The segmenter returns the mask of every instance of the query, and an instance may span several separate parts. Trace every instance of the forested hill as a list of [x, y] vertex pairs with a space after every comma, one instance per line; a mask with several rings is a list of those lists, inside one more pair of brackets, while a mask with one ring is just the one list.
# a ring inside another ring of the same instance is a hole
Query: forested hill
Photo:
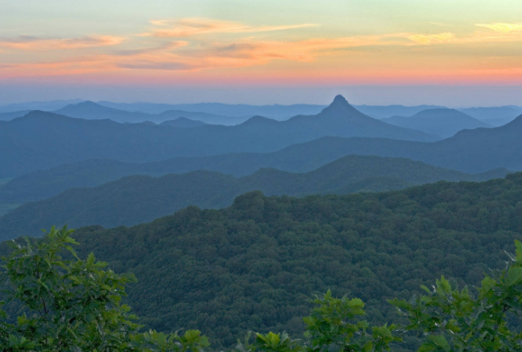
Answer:
[[301, 317], [308, 315], [310, 296], [332, 289], [334, 295], [358, 297], [369, 303], [369, 319], [375, 321], [389, 321], [394, 311], [384, 300], [393, 297], [409, 298], [423, 284], [431, 284], [443, 274], [459, 283], [475, 284], [481, 280], [483, 269], [503, 267], [507, 258], [504, 250], [513, 252], [513, 239], [522, 239], [522, 173], [483, 183], [436, 183], [394, 192], [337, 196], [313, 196], [300, 199], [285, 197], [268, 198], [257, 192], [246, 194], [237, 198], [231, 207], [221, 210], [203, 210], [191, 207], [150, 223], [129, 228], [121, 227], [109, 230], [93, 227], [79, 229], [74, 236], [80, 243], [80, 257], [93, 252], [118, 272], [133, 271], [140, 281], [129, 288], [129, 302], [147, 325], [161, 329], [198, 328], [210, 336], [213, 345], [231, 345], [248, 330], [261, 331], [288, 331], [295, 336], [302, 327]]
[[158, 178], [143, 176], [131, 176], [93, 188], [71, 189], [49, 199], [23, 205], [0, 218], [0, 239], [8, 239], [22, 235], [37, 236], [42, 234], [40, 230], [55, 225], [61, 226], [67, 224], [74, 227], [98, 224], [105, 227], [128, 226], [149, 221], [170, 214], [189, 205], [196, 205], [203, 208], [219, 208], [231, 205], [236, 196], [249, 191], [260, 190], [269, 195], [280, 195], [299, 196], [330, 193], [343, 194], [366, 191], [383, 191], [401, 189], [409, 186], [441, 181], [479, 181], [505, 176], [507, 171], [474, 175], [435, 167], [408, 159], [365, 156], [347, 156], [313, 171], [304, 174], [290, 173], [274, 169], [262, 169], [251, 175], [239, 179], [216, 172], [198, 171], [180, 175], [169, 175]]

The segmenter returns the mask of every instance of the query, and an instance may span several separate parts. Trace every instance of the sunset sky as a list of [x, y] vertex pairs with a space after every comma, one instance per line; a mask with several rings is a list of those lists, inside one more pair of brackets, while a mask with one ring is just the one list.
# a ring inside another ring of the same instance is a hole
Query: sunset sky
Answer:
[[[166, 90], [185, 93], [172, 100], [218, 100], [225, 90], [243, 92], [236, 96], [238, 102], [263, 103], [322, 102], [330, 92], [342, 87], [362, 96], [361, 92], [373, 89], [376, 93], [372, 100], [360, 103], [387, 103], [392, 87], [401, 87], [394, 97], [401, 101], [400, 89], [406, 93], [400, 103], [410, 103], [410, 92], [418, 91], [420, 103], [444, 103], [444, 99], [427, 100], [437, 87], [453, 87], [453, 93], [482, 92], [468, 98], [469, 103], [482, 101], [490, 86], [495, 93], [486, 104], [522, 104], [514, 100], [522, 93], [522, 7], [519, 0], [426, 0], [262, 0], [104, 0], [77, 1], [53, 0], [0, 0], [0, 103], [37, 99], [96, 98], [103, 92], [114, 100], [167, 100]], [[255, 99], [247, 99], [246, 91], [256, 95]], [[407, 87], [427, 87], [422, 91]], [[138, 99], [142, 91], [150, 94]], [[312, 94], [323, 88], [322, 94]]]

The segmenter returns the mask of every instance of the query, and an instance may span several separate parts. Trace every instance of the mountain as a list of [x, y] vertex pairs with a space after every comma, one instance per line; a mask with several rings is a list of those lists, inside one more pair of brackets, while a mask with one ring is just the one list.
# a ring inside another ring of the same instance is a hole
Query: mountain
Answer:
[[[259, 105], [237, 104], [207, 103], [185, 104], [168, 104], [146, 103], [116, 103], [105, 101], [100, 101], [99, 104], [118, 109], [129, 111], [140, 111], [155, 114], [170, 110], [180, 110], [194, 112], [200, 112], [240, 117], [259, 115], [278, 120], [284, 120], [297, 115], [313, 115], [317, 114], [327, 106], [323, 105], [302, 104], [284, 105]], [[386, 118], [397, 115], [409, 116], [426, 109], [443, 108], [440, 106], [431, 105], [409, 106], [396, 105], [384, 106], [354, 105], [355, 108], [365, 114], [378, 119]]]
[[500, 107], [489, 107], [467, 108], [459, 110], [477, 119], [492, 126], [497, 127], [504, 125], [512, 121], [517, 117], [522, 114], [522, 107], [512, 106], [504, 106]]
[[9, 104], [0, 106], [0, 112], [8, 112], [31, 111], [35, 110], [48, 111], [53, 111], [64, 107], [71, 104], [76, 104], [82, 101], [81, 99], [74, 99], [70, 100], [65, 100], [43, 101], [38, 101], [18, 103]]
[[90, 101], [85, 101], [80, 103], [68, 105], [54, 112], [54, 113], [70, 117], [91, 120], [102, 120], [106, 119], [122, 123], [126, 122], [129, 123], [134, 123], [146, 121], [157, 122], [157, 120], [148, 114], [124, 111], [103, 106]]
[[131, 162], [140, 162], [153, 161], [179, 156], [199, 156], [224, 154], [237, 151], [266, 153], [278, 150], [293, 144], [309, 141], [325, 136], [350, 137], [354, 136], [395, 138], [410, 140], [434, 140], [431, 136], [420, 132], [393, 126], [371, 118], [359, 112], [348, 104], [344, 98], [338, 96], [333, 103], [319, 114], [311, 116], [297, 116], [281, 122], [260, 117], [255, 117], [238, 126], [223, 126], [209, 125], [196, 128], [184, 129], [166, 128], [152, 124], [121, 124], [108, 120], [91, 120], [72, 118], [46, 112], [36, 111], [8, 122], [0, 122], [0, 178], [16, 176], [33, 171], [57, 166], [61, 164], [95, 158], [110, 159]]
[[486, 128], [491, 127], [491, 126], [459, 111], [452, 109], [441, 108], [443, 109], [432, 109], [424, 110], [412, 116], [407, 117], [403, 116], [395, 116], [381, 120], [393, 125], [418, 130], [427, 133], [436, 135], [445, 138], [451, 137], [460, 131], [465, 129]]
[[162, 122], [160, 125], [162, 125], [181, 128], [187, 128], [198, 127], [208, 125], [203, 122], [195, 120], [191, 120], [184, 117], [180, 117], [174, 120], [170, 120]]
[[395, 116], [411, 116], [425, 110], [432, 109], [442, 109], [446, 108], [442, 106], [430, 105], [409, 106], [397, 105], [381, 106], [361, 105], [355, 105], [354, 107], [365, 114], [378, 119], [384, 119], [389, 118]]
[[42, 111], [34, 111], [22, 117], [8, 122], [0, 122], [0, 171], [1, 177], [8, 177], [40, 169], [59, 165], [64, 163], [83, 160], [91, 158], [109, 158], [130, 161], [148, 161], [168, 158], [176, 154], [176, 143], [173, 139], [176, 129], [166, 129], [161, 126], [145, 124], [121, 124], [108, 120], [89, 120], [77, 119]]
[[246, 121], [251, 116], [244, 116], [240, 117], [220, 115], [208, 113], [196, 112], [189, 112], [181, 110], [169, 110], [156, 115], [161, 121], [169, 121], [181, 118], [186, 118], [195, 121], [199, 121], [205, 124], [219, 125], [232, 126], [240, 124]]
[[479, 284], [486, 270], [504, 268], [509, 253], [514, 253], [514, 239], [521, 240], [522, 224], [520, 217], [522, 193], [522, 174], [512, 174], [505, 179], [479, 183], [436, 183], [394, 192], [334, 196], [312, 196], [300, 199], [288, 197], [266, 197], [257, 192], [242, 195], [236, 199], [231, 207], [220, 210], [202, 210], [190, 207], [165, 218], [130, 228], [120, 227], [108, 230], [95, 226], [79, 229], [72, 235], [81, 245], [75, 247], [82, 259], [92, 252], [117, 272], [133, 272], [139, 280], [128, 289], [129, 296], [125, 300], [142, 319], [141, 324], [163, 331], [197, 328], [210, 337], [213, 346], [231, 347], [250, 329], [264, 333], [268, 331], [287, 331], [292, 337], [303, 331], [302, 317], [308, 315], [312, 298], [331, 289], [333, 296], [359, 297], [368, 305], [366, 319], [375, 324], [382, 324], [396, 319], [396, 311], [386, 300], [395, 297], [406, 299], [421, 291], [420, 285], [430, 286], [443, 275], [459, 287]]
[[[434, 143], [425, 143], [379, 139], [353, 138], [349, 139], [328, 137], [309, 142], [293, 145], [272, 153], [243, 153], [225, 154], [208, 157], [177, 157], [165, 160], [145, 163], [129, 163], [112, 160], [87, 160], [59, 166], [19, 176], [0, 188], [0, 203], [19, 203], [51, 197], [67, 189], [77, 187], [93, 187], [131, 175], [139, 175], [159, 176], [171, 173], [184, 173], [203, 169], [233, 175], [239, 177], [249, 175], [262, 168], [275, 168], [283, 171], [296, 172], [308, 172], [344, 156], [351, 154], [409, 158], [437, 166], [469, 173], [478, 173], [496, 169], [522, 170], [522, 116], [508, 125], [498, 128], [469, 130], [457, 133], [454, 137]], [[277, 122], [258, 118], [250, 121], [252, 125], [267, 123], [277, 124]], [[507, 170], [502, 170], [498, 175], [502, 176]]]
[[154, 114], [158, 114], [170, 110], [180, 110], [190, 112], [195, 112], [211, 114], [216, 114], [228, 116], [240, 117], [260, 115], [279, 120], [283, 120], [298, 115], [313, 115], [317, 114], [327, 106], [321, 105], [299, 104], [289, 105], [258, 105], [236, 104], [208, 103], [184, 104], [166, 104], [144, 103], [114, 103], [105, 101], [101, 101], [99, 104], [110, 107], [128, 111], [140, 111]]
[[26, 111], [22, 111], [6, 112], [0, 113], [0, 121], [9, 121], [19, 117], [21, 117], [25, 115], [31, 111], [27, 110], [24, 110]]
[[136, 123], [148, 121], [159, 123], [184, 117], [193, 120], [199, 120], [211, 124], [234, 125], [245, 121], [247, 117], [233, 117], [197, 112], [189, 112], [178, 110], [170, 110], [157, 114], [151, 114], [140, 112], [131, 112], [104, 106], [90, 101], [86, 101], [77, 104], [69, 105], [59, 110], [54, 113], [66, 116], [91, 120], [96, 119], [107, 119], [122, 123]]
[[216, 172], [198, 171], [180, 175], [168, 175], [158, 178], [143, 176], [131, 176], [93, 188], [77, 188], [66, 191], [52, 198], [37, 202], [25, 204], [0, 218], [0, 239], [8, 239], [8, 234], [16, 231], [17, 235], [37, 236], [42, 227], [67, 224], [74, 227], [96, 224], [106, 227], [127, 226], [149, 221], [172, 213], [189, 205], [196, 205], [203, 208], [218, 208], [230, 205], [235, 197], [248, 191], [259, 190], [268, 195], [280, 195], [299, 196], [330, 193], [343, 194], [365, 191], [384, 191], [404, 188], [409, 186], [440, 181], [481, 181], [486, 179], [481, 175], [471, 175], [435, 167], [406, 159], [399, 159], [363, 156], [348, 156], [313, 171], [302, 174], [290, 173], [274, 169], [261, 169], [253, 174], [239, 179]]

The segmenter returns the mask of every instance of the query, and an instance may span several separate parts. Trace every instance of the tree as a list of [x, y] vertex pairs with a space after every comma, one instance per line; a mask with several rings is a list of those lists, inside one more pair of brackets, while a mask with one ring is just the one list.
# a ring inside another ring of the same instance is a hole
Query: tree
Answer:
[[[121, 302], [125, 294], [125, 285], [136, 280], [132, 275], [120, 275], [106, 268], [106, 263], [97, 261], [92, 253], [85, 260], [81, 260], [71, 246], [77, 244], [67, 227], [57, 230], [53, 227], [40, 242], [26, 239], [24, 245], [12, 241], [13, 252], [4, 261], [2, 277], [7, 287], [8, 301], [18, 305], [22, 313], [14, 323], [7, 323], [5, 311], [0, 311], [0, 344], [3, 352], [26, 351], [50, 352], [59, 351], [190, 351], [196, 352], [208, 345], [207, 339], [197, 331], [188, 331], [183, 335], [158, 333], [154, 331], [139, 333], [141, 326], [133, 322], [136, 317], [130, 314], [130, 308]], [[62, 258], [66, 251], [71, 259]]]
[[331, 290], [322, 297], [318, 297], [314, 300], [315, 306], [310, 316], [303, 318], [307, 326], [304, 340], [292, 340], [286, 333], [280, 334], [275, 334], [271, 332], [267, 334], [256, 334], [254, 342], [249, 344], [248, 339], [243, 343], [239, 343], [237, 350], [241, 352], [327, 352], [332, 351], [355, 352], [376, 352], [389, 351], [391, 342], [401, 341], [401, 338], [394, 335], [395, 325], [374, 327], [370, 328], [368, 322], [355, 319], [364, 315], [364, 303], [359, 299], [349, 299], [345, 297], [340, 299], [332, 297]]
[[516, 249], [516, 256], [510, 256], [510, 261], [506, 269], [496, 272], [493, 276], [486, 275], [479, 288], [473, 289], [466, 287], [462, 289], [453, 288], [449, 281], [442, 277], [431, 290], [423, 285], [423, 289], [428, 293], [410, 301], [396, 299], [391, 301], [409, 320], [407, 330], [423, 333], [426, 337], [419, 351], [473, 352], [492, 351], [509, 352], [522, 351], [522, 333], [515, 329], [517, 324], [520, 331], [520, 324], [509, 323], [509, 317], [519, 317], [522, 310], [522, 245], [521, 241], [515, 241]]

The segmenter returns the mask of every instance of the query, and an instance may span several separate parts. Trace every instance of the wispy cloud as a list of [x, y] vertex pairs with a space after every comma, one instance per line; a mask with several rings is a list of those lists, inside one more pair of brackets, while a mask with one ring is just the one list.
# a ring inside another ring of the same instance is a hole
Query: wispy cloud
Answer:
[[454, 33], [447, 32], [443, 33], [426, 35], [422, 34], [417, 34], [407, 35], [406, 37], [415, 43], [425, 45], [441, 43], [447, 43], [452, 42], [456, 40], [456, 36]]
[[25, 50], [45, 50], [68, 49], [75, 49], [97, 47], [119, 45], [124, 39], [124, 38], [112, 36], [98, 36], [74, 38], [45, 38], [29, 36], [20, 36], [15, 38], [0, 38], [0, 47], [12, 49]]
[[214, 42], [198, 41], [196, 46], [187, 41], [170, 41], [155, 47], [121, 50], [115, 51], [111, 54], [95, 55], [53, 62], [34, 63], [17, 65], [20, 71], [48, 70], [62, 74], [71, 73], [103, 71], [111, 71], [120, 69], [131, 70], [149, 70], [182, 71], [243, 67], [264, 65], [276, 60], [281, 60], [301, 62], [315, 62], [320, 56], [331, 55], [339, 55], [339, 49], [371, 47], [369, 46], [406, 46], [427, 45], [441, 42], [446, 37], [442, 35], [431, 35], [428, 40], [409, 33], [392, 34], [335, 38], [321, 38], [291, 41], [269, 40], [260, 40], [256, 38], [246, 38], [229, 41], [218, 41]]
[[[0, 48], [5, 51], [16, 50], [31, 50], [52, 51], [58, 49], [71, 49], [67, 55], [60, 56], [54, 55], [50, 57], [61, 57], [53, 62], [39, 62], [35, 60], [20, 60], [26, 63], [0, 63], [0, 74], [7, 73], [12, 76], [51, 75], [61, 75], [100, 72], [122, 72], [154, 70], [180, 72], [267, 65], [274, 61], [280, 60], [309, 63], [314, 62], [325, 56], [334, 56], [351, 55], [359, 49], [358, 55], [364, 55], [373, 62], [380, 60], [367, 48], [379, 48], [380, 52], [396, 52], [399, 47], [405, 58], [409, 49], [430, 46], [429, 50], [417, 50], [417, 52], [437, 52], [437, 46], [451, 46], [455, 48], [479, 47], [481, 43], [502, 43], [522, 41], [522, 24], [477, 24], [474, 33], [460, 36], [452, 32], [432, 33], [420, 33], [408, 32], [326, 38], [322, 37], [302, 40], [283, 40], [281, 36], [273, 32], [318, 26], [314, 24], [295, 24], [271, 26], [252, 26], [236, 22], [208, 19], [188, 18], [176, 20], [160, 20], [150, 21], [152, 29], [146, 33], [125, 38], [110, 36], [89, 36], [77, 38], [44, 38], [25, 36], [10, 38], [0, 38]], [[103, 51], [97, 50], [84, 50], [79, 53], [76, 48], [112, 47]], [[269, 33], [260, 37], [247, 34], [261, 32]], [[43, 57], [35, 54], [36, 58]]]
[[453, 27], [453, 25], [447, 23], [441, 22], [431, 21], [427, 23], [429, 23], [429, 24], [437, 26], [446, 27]]
[[307, 23], [303, 24], [281, 25], [273, 26], [249, 26], [241, 23], [229, 21], [223, 21], [211, 19], [197, 18], [187, 18], [178, 20], [154, 20], [149, 22], [155, 27], [150, 32], [144, 33], [141, 36], [152, 36], [162, 38], [186, 38], [201, 34], [220, 33], [245, 33], [270, 32], [313, 27], [317, 27], [317, 24], [311, 24]]
[[489, 24], [476, 24], [475, 26], [492, 30], [496, 32], [503, 33], [522, 33], [522, 23], [493, 23]]
[[184, 41], [171, 41], [164, 44], [158, 46], [145, 48], [133, 49], [120, 50], [115, 52], [114, 55], [121, 56], [135, 56], [147, 54], [167, 51], [171, 51], [183, 47], [188, 46], [190, 42]]

